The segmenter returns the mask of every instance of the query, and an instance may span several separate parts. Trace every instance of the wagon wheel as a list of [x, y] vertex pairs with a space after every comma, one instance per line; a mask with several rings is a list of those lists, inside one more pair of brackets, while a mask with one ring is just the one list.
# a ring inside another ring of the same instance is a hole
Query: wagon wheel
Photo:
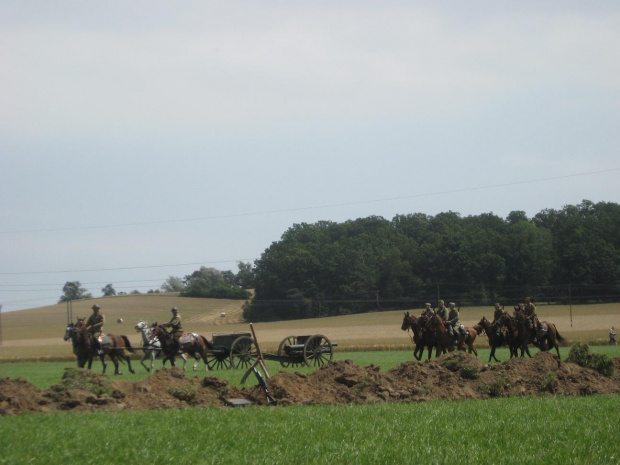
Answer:
[[251, 366], [258, 357], [258, 351], [254, 340], [248, 336], [241, 336], [233, 341], [230, 351], [230, 362], [232, 368], [247, 368]]
[[[285, 348], [286, 347], [292, 346], [297, 344], [297, 336], [288, 336], [282, 340], [278, 348], [278, 352], [277, 353], [278, 357], [285, 357], [290, 356], [290, 353], [286, 353]], [[302, 362], [296, 361], [292, 356], [290, 361], [283, 361], [281, 358], [280, 363], [282, 367], [290, 367], [288, 366], [296, 367], [302, 364]]]
[[207, 364], [210, 370], [221, 369], [230, 369], [231, 367], [230, 361], [228, 357], [228, 353], [224, 351], [220, 352], [211, 352], [207, 354]]
[[305, 342], [303, 350], [304, 361], [307, 366], [315, 366], [313, 367], [321, 366], [332, 361], [333, 357], [333, 349], [330, 340], [322, 335], [313, 335]]

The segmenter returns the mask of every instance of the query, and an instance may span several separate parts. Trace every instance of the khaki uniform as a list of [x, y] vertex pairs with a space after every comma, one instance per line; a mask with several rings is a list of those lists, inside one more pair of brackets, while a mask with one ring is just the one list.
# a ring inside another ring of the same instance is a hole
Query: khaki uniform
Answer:
[[441, 317], [444, 322], [448, 320], [448, 311], [446, 307], [445, 306], [440, 308], [439, 308], [436, 313], [439, 317]]
[[181, 318], [178, 314], [173, 316], [169, 322], [164, 325], [168, 328], [172, 328], [170, 332], [174, 339], [178, 341], [178, 339], [182, 336], [183, 332]]
[[88, 328], [88, 332], [90, 332], [92, 336], [96, 339], [102, 334], [102, 329], [104, 322], [104, 316], [99, 313], [92, 313], [85, 324]]

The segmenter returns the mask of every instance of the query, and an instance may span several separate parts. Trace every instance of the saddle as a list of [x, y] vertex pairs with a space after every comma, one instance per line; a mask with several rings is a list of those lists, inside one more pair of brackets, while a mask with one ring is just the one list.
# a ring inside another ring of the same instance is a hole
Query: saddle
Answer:
[[179, 339], [179, 343], [182, 344], [189, 344], [193, 343], [193, 341], [199, 337], [196, 333], [189, 333], [182, 335]]
[[548, 331], [548, 327], [547, 324], [543, 323], [542, 322], [536, 332], [537, 336], [537, 337], [539, 340], [544, 338]]

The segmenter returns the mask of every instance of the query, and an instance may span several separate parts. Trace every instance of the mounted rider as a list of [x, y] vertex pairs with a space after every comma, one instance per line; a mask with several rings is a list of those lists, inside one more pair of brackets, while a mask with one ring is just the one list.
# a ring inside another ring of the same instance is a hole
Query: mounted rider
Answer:
[[448, 329], [450, 334], [454, 339], [454, 343], [458, 345], [458, 333], [455, 332], [455, 329], [459, 330], [464, 339], [466, 337], [466, 333], [464, 331], [461, 327], [459, 319], [459, 311], [457, 310], [454, 302], [449, 302], [449, 312], [447, 320], [445, 324]]
[[[533, 298], [528, 295], [525, 299], [525, 304], [523, 308], [523, 312], [527, 319], [528, 329], [533, 331], [535, 328], [540, 332], [542, 332], [543, 328], [536, 314], [536, 306], [534, 305]], [[536, 332], [533, 339], [533, 343], [537, 343]]]
[[430, 303], [425, 303], [425, 308], [420, 316], [424, 316], [430, 318], [434, 313], [434, 312]]
[[162, 325], [163, 327], [167, 329], [168, 333], [171, 334], [175, 347], [178, 352], [182, 352], [182, 348], [179, 339], [183, 334], [182, 323], [181, 318], [176, 307], [171, 308], [172, 316], [169, 322]]
[[504, 313], [504, 306], [503, 306], [499, 303], [495, 303], [494, 306], [494, 315], [493, 322], [490, 324], [495, 328], [495, 332], [497, 337], [501, 337], [502, 335], [502, 325], [500, 321], [499, 321], [502, 316]]
[[99, 313], [100, 308], [96, 303], [92, 308], [93, 312], [90, 316], [86, 322], [86, 330], [91, 334], [94, 347], [97, 351], [97, 354], [100, 355], [103, 353], [101, 345], [99, 338], [102, 334], [102, 330], [105, 318], [103, 314]]
[[435, 313], [438, 316], [445, 322], [448, 320], [448, 311], [444, 304], [444, 300], [439, 300], [438, 303], [438, 307]]

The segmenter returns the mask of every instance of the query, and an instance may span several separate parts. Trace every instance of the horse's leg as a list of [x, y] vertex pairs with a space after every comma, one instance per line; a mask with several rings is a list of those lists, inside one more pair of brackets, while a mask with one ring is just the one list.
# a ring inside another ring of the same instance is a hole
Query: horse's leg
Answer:
[[[153, 364], [153, 360], [151, 351], [144, 350], [144, 352], [140, 362], [145, 369], [149, 372], [151, 371]], [[145, 360], [148, 358], [152, 359], [151, 360], [151, 368], [150, 368], [146, 365]]]
[[135, 374], [135, 372], [131, 365], [131, 359], [129, 355], [128, 355], [124, 353], [126, 352], [122, 351], [123, 356], [124, 356], [128, 366], [130, 373]]
[[115, 375], [120, 375], [123, 373], [119, 370], [118, 355], [119, 354], [112, 353], [111, 352], [110, 356], [115, 368]]

